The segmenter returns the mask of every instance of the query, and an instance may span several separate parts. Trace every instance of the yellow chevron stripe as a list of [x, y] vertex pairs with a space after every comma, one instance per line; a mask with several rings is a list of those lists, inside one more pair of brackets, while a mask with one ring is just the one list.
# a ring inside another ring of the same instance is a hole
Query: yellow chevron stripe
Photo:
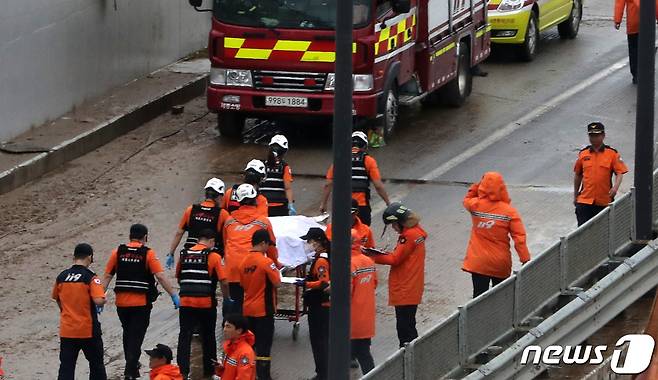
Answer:
[[307, 51], [307, 50], [311, 44], [311, 41], [305, 41], [283, 40], [279, 40], [274, 47], [273, 50], [286, 51]]
[[405, 30], [406, 28], [406, 19], [403, 19], [397, 24], [397, 28], [398, 34]]
[[306, 51], [300, 60], [303, 62], [335, 62], [335, 52], [324, 52], [310, 51]]
[[235, 58], [246, 59], [252, 59], [267, 60], [269, 57], [272, 51], [271, 49], [264, 49], [246, 48], [242, 48], [237, 51]]
[[377, 42], [381, 42], [387, 40], [390, 36], [390, 27], [388, 27], [386, 28], [381, 30], [380, 32], [379, 41]]
[[224, 47], [227, 48], [239, 48], [244, 44], [245, 40], [244, 38], [225, 37], [224, 40]]

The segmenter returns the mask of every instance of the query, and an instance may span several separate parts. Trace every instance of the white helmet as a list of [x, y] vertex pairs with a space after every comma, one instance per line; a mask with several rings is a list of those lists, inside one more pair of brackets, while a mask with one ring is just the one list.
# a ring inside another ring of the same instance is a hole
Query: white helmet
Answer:
[[253, 170], [260, 174], [264, 176], [266, 176], [266, 171], [265, 164], [261, 161], [256, 159], [252, 159], [247, 165], [245, 169], [245, 171], [249, 170]]
[[361, 144], [365, 147], [369, 146], [368, 145], [368, 138], [366, 134], [364, 132], [360, 131], [356, 131], [351, 134], [353, 146], [356, 141], [360, 140], [364, 143]]
[[252, 199], [256, 198], [258, 194], [257, 193], [254, 187], [250, 184], [241, 184], [235, 191], [236, 201], [241, 202], [245, 199]]
[[225, 193], [225, 185], [223, 181], [217, 178], [213, 178], [209, 179], [204, 188], [205, 189], [211, 189], [222, 195]]
[[286, 137], [283, 135], [279, 134], [272, 137], [268, 145], [270, 146], [275, 144], [287, 150], [289, 145], [288, 146], [288, 141]]

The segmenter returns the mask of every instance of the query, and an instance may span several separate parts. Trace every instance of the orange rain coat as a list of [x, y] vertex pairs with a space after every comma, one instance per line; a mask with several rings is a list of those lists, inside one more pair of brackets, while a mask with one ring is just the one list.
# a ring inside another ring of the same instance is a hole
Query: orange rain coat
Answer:
[[510, 205], [511, 202], [502, 175], [496, 172], [486, 172], [480, 182], [472, 185], [464, 198], [463, 205], [472, 215], [472, 231], [462, 269], [468, 272], [503, 279], [510, 276], [512, 267], [510, 245], [510, 234], [515, 244], [515, 248], [522, 264], [530, 260], [530, 255], [526, 243], [526, 233], [521, 219], [515, 208]]

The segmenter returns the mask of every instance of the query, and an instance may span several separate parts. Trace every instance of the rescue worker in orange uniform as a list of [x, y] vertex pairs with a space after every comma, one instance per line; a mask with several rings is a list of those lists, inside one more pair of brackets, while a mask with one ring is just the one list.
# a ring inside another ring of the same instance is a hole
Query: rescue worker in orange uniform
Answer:
[[[367, 153], [368, 143], [368, 138], [364, 132], [357, 131], [352, 134], [352, 197], [358, 201], [359, 209], [359, 216], [362, 222], [369, 226], [371, 223], [370, 188], [371, 183], [387, 206], [390, 202], [387, 193], [381, 179], [381, 175], [375, 159]], [[322, 200], [319, 212], [324, 213], [327, 209], [328, 200], [332, 190], [333, 182], [333, 164], [328, 170], [326, 177], [327, 181], [324, 187]]]
[[228, 290], [220, 256], [213, 250], [216, 231], [209, 229], [204, 229], [199, 234], [197, 244], [190, 248], [182, 250], [176, 270], [176, 276], [180, 285], [181, 306], [179, 313], [180, 332], [178, 338], [178, 344], [177, 361], [184, 376], [190, 375], [190, 351], [192, 336], [197, 325], [202, 340], [203, 356], [203, 370], [204, 376], [211, 376], [214, 372], [214, 362], [217, 356], [217, 342], [215, 338], [217, 311], [216, 289], [219, 282], [224, 297], [227, 297]]
[[416, 314], [418, 306], [421, 302], [424, 289], [425, 244], [428, 234], [419, 224], [420, 220], [419, 216], [400, 203], [395, 202], [388, 206], [383, 215], [384, 225], [391, 225], [399, 235], [395, 251], [384, 254], [376, 254], [372, 256], [376, 263], [390, 265], [389, 280], [389, 304], [395, 308], [397, 333], [400, 347], [414, 340], [418, 335], [416, 327]]
[[[366, 248], [374, 248], [376, 244], [370, 227], [362, 222], [359, 216], [359, 207], [357, 199], [352, 199], [351, 209], [352, 219], [352, 229], [356, 230], [359, 236], [359, 240], [361, 245]], [[329, 240], [331, 240], [332, 230], [332, 223], [328, 223], [326, 230], [326, 235]]]
[[52, 297], [58, 304], [60, 311], [60, 364], [58, 376], [58, 380], [73, 380], [75, 375], [75, 369], [79, 351], [82, 350], [89, 363], [89, 372], [91, 380], [103, 380], [107, 379], [103, 358], [103, 343], [101, 335], [101, 326], [97, 317], [106, 301], [105, 292], [100, 279], [88, 268], [93, 262], [93, 249], [89, 244], [81, 243], [74, 248], [74, 262], [72, 267], [58, 274], [52, 293]]
[[156, 347], [150, 350], [145, 350], [145, 353], [149, 356], [150, 380], [184, 380], [179, 368], [175, 365], [171, 364], [173, 360], [173, 354], [171, 349], [167, 345], [161, 344], [157, 344]]
[[156, 278], [170, 296], [175, 308], [180, 307], [180, 298], [170, 284], [159, 261], [155, 252], [145, 245], [148, 240], [148, 228], [141, 224], [135, 224], [130, 227], [129, 238], [131, 242], [121, 245], [113, 251], [107, 264], [104, 277], [102, 282], [105, 289], [109, 289], [109, 285], [115, 274], [117, 275], [115, 286], [117, 313], [122, 326], [123, 334], [123, 344], [125, 363], [124, 378], [128, 380], [140, 378], [139, 361], [141, 353], [141, 347], [150, 322], [152, 306], [158, 295], [155, 279]]
[[[261, 161], [253, 158], [247, 165], [244, 172], [244, 184], [248, 184], [252, 186], [258, 194], [256, 198], [256, 206], [260, 216], [268, 217], [269, 213], [269, 207], [267, 198], [263, 195], [259, 193], [259, 189], [266, 177], [266, 165]], [[222, 208], [227, 210], [232, 215], [240, 206], [240, 202], [238, 198], [237, 189], [240, 185], [235, 183], [232, 188], [228, 189], [222, 201]]]
[[510, 235], [515, 244], [515, 248], [522, 264], [530, 261], [530, 255], [526, 242], [526, 232], [520, 216], [516, 209], [512, 206], [502, 175], [496, 172], [486, 172], [480, 182], [471, 185], [463, 201], [464, 208], [472, 214], [472, 230], [465, 258], [463, 262], [462, 270], [471, 273], [473, 285], [473, 298], [487, 291], [490, 285], [495, 286], [511, 275], [512, 267], [510, 245]]
[[[225, 224], [223, 236], [225, 237], [225, 247], [224, 266], [226, 273], [229, 287], [230, 301], [223, 310], [224, 316], [228, 314], [242, 314], [242, 308], [244, 295], [240, 282], [239, 265], [247, 255], [252, 246], [251, 240], [254, 232], [258, 230], [265, 230], [270, 234], [270, 238], [274, 243], [275, 239], [271, 224], [267, 216], [263, 216], [257, 205], [257, 192], [251, 184], [242, 184], [234, 191], [240, 204], [239, 209], [234, 212]], [[278, 264], [276, 247], [273, 243], [268, 249], [268, 255], [274, 262]]]
[[223, 360], [216, 366], [216, 375], [221, 377], [222, 380], [256, 380], [256, 355], [253, 348], [255, 341], [255, 336], [248, 328], [248, 323], [246, 318], [241, 315], [231, 314], [226, 316], [223, 329], [224, 345], [223, 343], [224, 353]]
[[205, 192], [205, 200], [198, 204], [193, 204], [186, 209], [179, 224], [178, 230], [171, 244], [166, 264], [167, 269], [173, 268], [174, 262], [174, 254], [185, 232], [187, 232], [187, 238], [183, 248], [187, 249], [198, 243], [198, 236], [201, 230], [206, 229], [214, 229], [218, 234], [215, 238], [216, 251], [222, 255], [223, 253], [223, 240], [222, 233], [224, 224], [229, 216], [228, 212], [220, 206], [222, 202], [222, 198], [225, 192], [225, 187], [224, 182], [217, 178], [211, 178], [206, 184], [204, 188]]
[[[640, 19], [640, 0], [615, 0], [614, 11], [614, 23], [615, 29], [619, 30], [620, 28], [624, 13], [626, 9], [627, 39], [628, 44], [629, 66], [632, 76], [632, 83], [637, 84], [638, 50]], [[656, 19], [658, 22], [658, 0], [656, 2]]]
[[[578, 225], [580, 226], [595, 216], [612, 202], [621, 185], [624, 174], [628, 172], [628, 168], [622, 160], [620, 154], [613, 148], [604, 144], [605, 132], [604, 125], [598, 121], [589, 124], [587, 128], [591, 145], [581, 149], [574, 167], [574, 202]], [[615, 173], [615, 182], [612, 186], [612, 177]]]
[[269, 152], [266, 162], [266, 177], [259, 189], [260, 194], [267, 198], [269, 209], [269, 216], [283, 216], [296, 215], [296, 210], [294, 206], [294, 201], [292, 187], [293, 178], [291, 169], [284, 157], [288, 150], [288, 141], [286, 137], [280, 134], [272, 137], [269, 146]]
[[375, 335], [376, 301], [376, 296], [377, 276], [375, 264], [373, 260], [362, 253], [358, 233], [352, 229], [351, 270], [352, 277], [351, 296], [351, 353], [357, 360], [364, 375], [371, 371], [374, 367], [374, 360], [370, 350], [371, 340]]
[[314, 227], [309, 229], [306, 235], [299, 237], [309, 243], [315, 252], [314, 258], [310, 267], [309, 273], [305, 279], [297, 281], [296, 285], [305, 287], [304, 302], [308, 310], [309, 335], [315, 364], [315, 370], [316, 374], [313, 380], [328, 380], [328, 347], [329, 325], [330, 299], [329, 289], [330, 283], [330, 262], [329, 255], [331, 243], [321, 228]]
[[280, 285], [281, 281], [280, 273], [274, 261], [265, 254], [273, 243], [269, 231], [262, 229], [254, 231], [251, 239], [252, 248], [239, 266], [240, 284], [244, 290], [244, 298], [243, 315], [248, 318], [249, 325], [255, 336], [256, 366], [258, 380], [270, 380], [271, 353], [274, 331], [274, 317], [277, 307], [277, 289]]

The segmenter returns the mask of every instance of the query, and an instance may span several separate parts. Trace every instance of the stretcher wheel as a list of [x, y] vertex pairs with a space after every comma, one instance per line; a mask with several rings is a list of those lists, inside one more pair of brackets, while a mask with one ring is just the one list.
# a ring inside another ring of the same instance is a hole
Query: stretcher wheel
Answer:
[[292, 336], [293, 341], [297, 341], [299, 333], [300, 325], [300, 323], [298, 322], [293, 323]]

